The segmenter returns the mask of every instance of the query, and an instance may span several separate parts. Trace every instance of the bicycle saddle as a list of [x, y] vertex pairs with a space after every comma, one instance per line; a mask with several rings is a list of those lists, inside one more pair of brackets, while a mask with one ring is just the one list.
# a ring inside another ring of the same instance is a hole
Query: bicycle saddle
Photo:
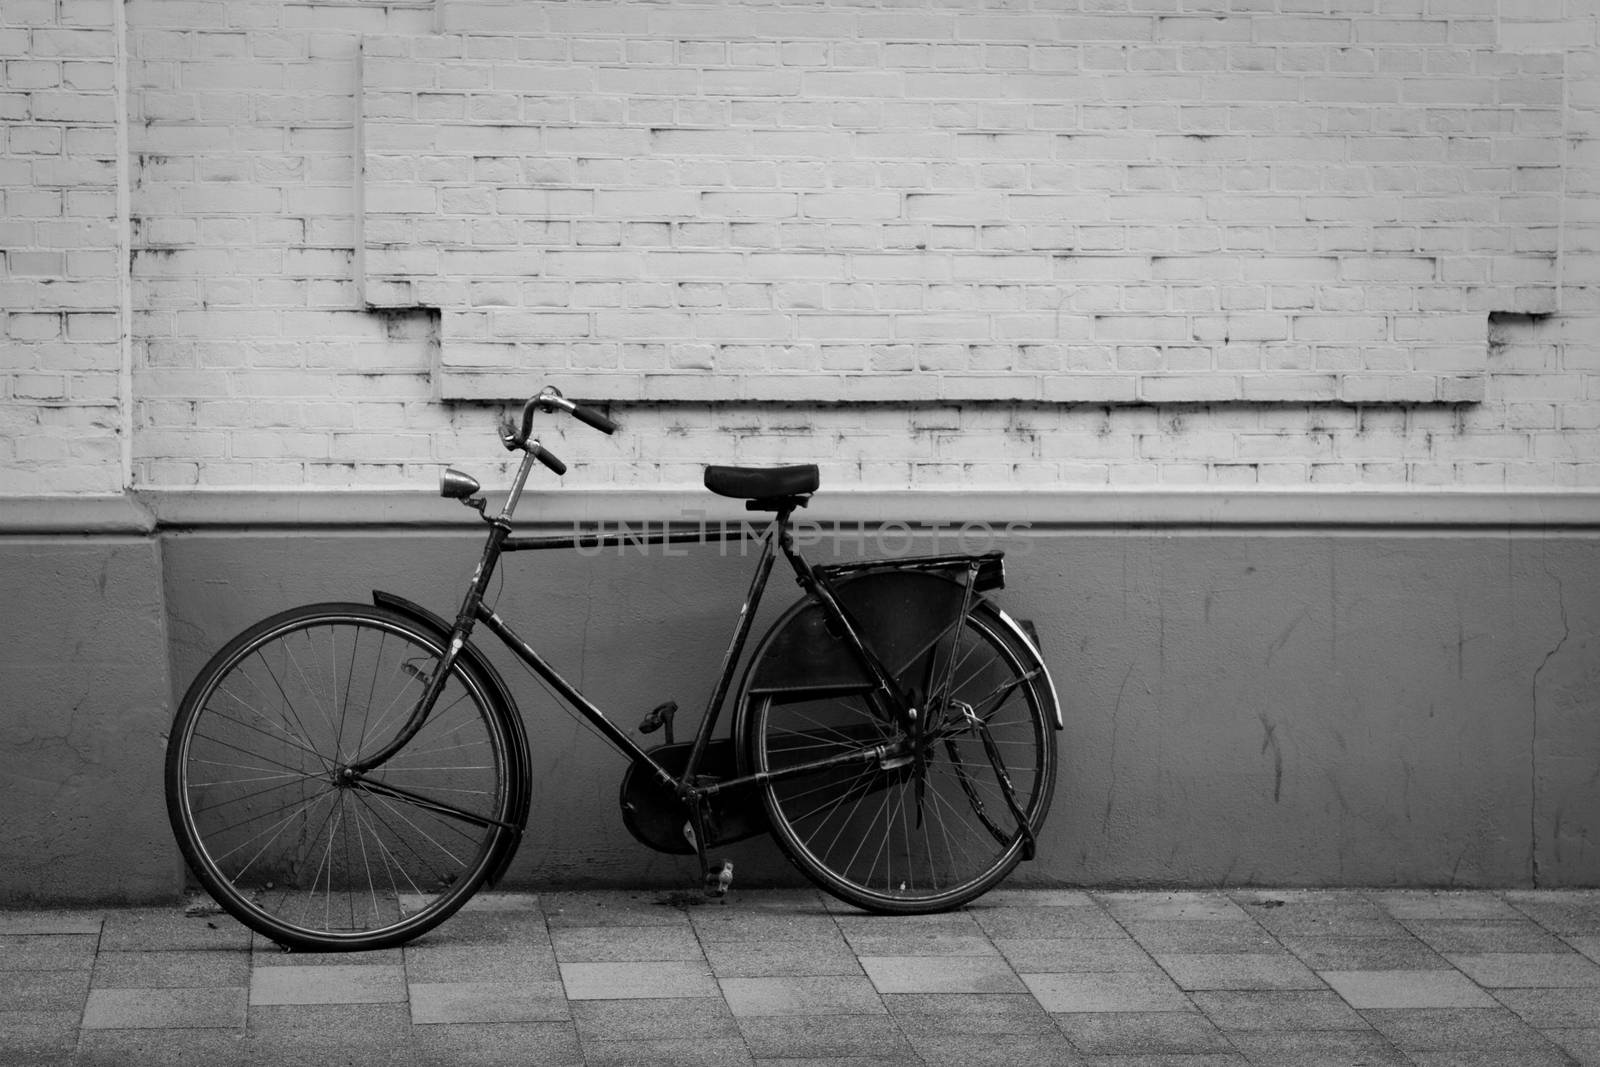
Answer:
[[814, 464], [766, 468], [752, 468], [728, 466], [709, 466], [705, 468], [704, 483], [706, 488], [719, 495], [738, 499], [755, 500], [802, 496], [815, 492], [820, 484], [819, 468]]

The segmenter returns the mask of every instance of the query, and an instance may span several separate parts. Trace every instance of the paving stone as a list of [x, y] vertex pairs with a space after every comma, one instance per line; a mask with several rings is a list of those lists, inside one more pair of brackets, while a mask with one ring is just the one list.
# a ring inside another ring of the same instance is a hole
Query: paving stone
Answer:
[[623, 891], [572, 891], [540, 894], [540, 910], [549, 929], [574, 926], [586, 927], [610, 925], [636, 926], [647, 925], [674, 926], [688, 924], [689, 918], [685, 910], [663, 902], [663, 894], [657, 893]]
[[786, 1067], [795, 1061], [853, 1057], [866, 1057], [870, 1063], [915, 1061], [915, 1053], [900, 1026], [887, 1015], [740, 1016], [738, 1025], [748, 1049], [758, 1061], [781, 1061]]
[[1539, 1049], [1503, 1050], [1460, 1050], [1444, 1051], [1414, 1050], [1408, 1054], [1410, 1061], [1418, 1067], [1572, 1067], [1573, 1059], [1553, 1043]]
[[1368, 1028], [1368, 1022], [1333, 991], [1202, 991], [1191, 994], [1196, 1005], [1217, 1025], [1226, 1031], [1277, 1031], [1360, 1030]]
[[1156, 961], [1183, 990], [1253, 990], [1322, 989], [1324, 983], [1304, 964], [1285, 951], [1275, 954], [1165, 954], [1155, 956]]
[[714, 941], [703, 945], [704, 952], [716, 977], [811, 976], [863, 973], [855, 954], [836, 931], [832, 937], [815, 941]]
[[656, 1038], [731, 1038], [739, 1036], [740, 1031], [727, 1005], [719, 998], [662, 998], [641, 1000], [600, 1000], [571, 1002], [570, 1009], [579, 1035], [586, 1040], [640, 1040]]
[[1152, 954], [1168, 953], [1191, 954], [1236, 952], [1241, 953], [1257, 953], [1278, 951], [1281, 947], [1277, 939], [1255, 922], [1236, 922], [1209, 920], [1151, 920], [1127, 922], [1127, 932], [1139, 945]]
[[353, 1004], [281, 1005], [251, 1006], [249, 1016], [250, 1046], [254, 1055], [251, 1063], [263, 1065], [304, 1064], [352, 1064], [356, 1067], [410, 1067], [414, 1062], [408, 1006], [402, 1003], [361, 1003]]
[[107, 911], [98, 947], [102, 951], [224, 949], [233, 950], [249, 948], [252, 938], [251, 931], [226, 914], [187, 916], [179, 908], [129, 908]]
[[245, 1027], [247, 991], [244, 987], [223, 987], [210, 989], [93, 989], [88, 994], [82, 1024], [85, 1029]]
[[743, 1040], [693, 1039], [657, 1039], [637, 1041], [587, 1041], [583, 1043], [584, 1063], [589, 1067], [730, 1067], [752, 1063], [752, 1058]]
[[1511, 1011], [1497, 1005], [1490, 1008], [1467, 1009], [1455, 1008], [1367, 1010], [1361, 1014], [1403, 1052], [1430, 1051], [1537, 1050], [1545, 1047], [1546, 1041], [1539, 1033]]
[[1245, 1032], [1234, 1030], [1228, 1035], [1232, 1045], [1256, 1067], [1409, 1067], [1411, 1061], [1382, 1035], [1372, 1030], [1268, 1031]]
[[955, 1067], [1015, 1067], [1019, 1064], [1041, 1067], [1079, 1067], [1081, 1062], [1064, 1035], [1058, 1033], [1045, 1035], [932, 1035], [908, 1033], [907, 1038], [915, 1053], [925, 1064]]
[[542, 912], [516, 908], [494, 910], [462, 910], [435, 929], [408, 943], [408, 947], [418, 948], [451, 945], [513, 945], [549, 947], [551, 941]]
[[1020, 907], [973, 913], [975, 921], [991, 939], [1018, 938], [1124, 938], [1128, 933], [1103, 910], [1097, 907]]
[[251, 957], [243, 952], [197, 951], [169, 951], [110, 952], [102, 951], [95, 960], [92, 983], [97, 988], [140, 987], [153, 988], [249, 986]]
[[1568, 936], [1564, 940], [1575, 950], [1592, 960], [1600, 963], [1600, 935], [1588, 936]]
[[406, 975], [412, 981], [436, 982], [486, 980], [559, 980], [560, 974], [553, 948], [544, 943], [528, 944], [439, 944], [407, 946], [404, 956]]
[[1187, 1054], [1153, 1053], [1128, 1056], [1119, 1055], [1103, 1056], [1095, 1055], [1082, 1057], [1074, 1062], [1079, 1067], [1249, 1067], [1248, 1061], [1236, 1053]]
[[992, 942], [1017, 972], [1045, 973], [1054, 972], [1146, 971], [1155, 967], [1151, 958], [1138, 944], [1128, 939], [1086, 938], [1044, 939], [1016, 939], [1002, 938]]
[[1530, 920], [1522, 919], [1511, 921], [1408, 921], [1407, 926], [1417, 938], [1440, 953], [1478, 953], [1501, 952], [1536, 953], [1560, 953], [1568, 947], [1561, 939]]
[[689, 918], [695, 934], [702, 944], [743, 941], [780, 942], [807, 941], [837, 938], [840, 932], [836, 918], [820, 909], [794, 914], [788, 914], [768, 909], [739, 912], [718, 908], [714, 910], [690, 911]]
[[[405, 956], [402, 948], [355, 952], [321, 952], [287, 951], [266, 939], [256, 937], [247, 961], [251, 967], [294, 966], [404, 966]], [[411, 947], [428, 945], [427, 936], [409, 943]]]
[[1186, 920], [1249, 921], [1249, 916], [1233, 899], [1221, 893], [1187, 892], [1140, 892], [1133, 893], [1099, 894], [1097, 898], [1111, 915], [1120, 922]]
[[1175, 1011], [1171, 1012], [1087, 1013], [1056, 1015], [1058, 1025], [1074, 1047], [1085, 1053], [1106, 1055], [1230, 1053], [1234, 1050], [1228, 1038], [1205, 1016], [1195, 1011]]
[[1553, 933], [1565, 935], [1600, 935], [1600, 890], [1539, 890], [1535, 891], [1510, 891], [1504, 895], [1508, 903]]
[[1542, 1031], [1546, 1037], [1585, 1067], [1595, 1067], [1600, 1064], [1600, 1024], [1593, 1027], [1557, 1029]]
[[79, 1024], [82, 1012], [81, 1006], [72, 1010], [48, 1010], [26, 1009], [6, 1001], [0, 1002], [0, 1063], [52, 1065], [56, 1063], [68, 1064], [79, 1039]]
[[1356, 1009], [1464, 1008], [1488, 1008], [1497, 1005], [1494, 999], [1459, 972], [1426, 970], [1422, 971], [1324, 971], [1321, 978]]
[[1478, 984], [1490, 989], [1511, 987], [1530, 988], [1591, 987], [1600, 986], [1600, 965], [1578, 953], [1570, 952], [1563, 954], [1490, 953], [1486, 954], [1453, 954], [1448, 957], [1450, 962]]
[[91, 970], [99, 939], [95, 935], [81, 934], [29, 934], [0, 937], [0, 971], [26, 971]]
[[535, 982], [495, 981], [431, 983], [411, 983], [409, 987], [411, 1019], [414, 1024], [496, 1023], [564, 1021], [570, 1018], [567, 1003], [560, 981], [544, 980]]
[[1026, 988], [1002, 957], [990, 956], [923, 956], [861, 957], [860, 962], [879, 993], [998, 993], [1021, 992]]
[[1008, 883], [992, 890], [968, 906], [969, 911], [1006, 907], [1060, 907], [1097, 906], [1094, 896], [1089, 892], [1078, 890], [1024, 886]]
[[1403, 938], [1332, 937], [1316, 936], [1286, 937], [1281, 940], [1284, 946], [1314, 971], [1335, 970], [1363, 971], [1378, 970], [1449, 970], [1450, 963], [1425, 943], [1409, 935]]
[[1022, 979], [1046, 1011], [1053, 1013], [1070, 1012], [1153, 1012], [1190, 1010], [1191, 1004], [1180, 989], [1163, 972], [1127, 972], [1021, 974]]
[[718, 995], [717, 984], [705, 962], [668, 961], [640, 963], [566, 963], [559, 965], [568, 1000], [669, 998], [684, 997], [714, 997]]
[[531, 1067], [575, 1067], [584, 1063], [583, 1051], [572, 1024], [560, 1022], [431, 1025], [415, 1028], [411, 1042], [415, 1067]]
[[923, 915], [869, 915], [858, 913], [833, 916], [838, 931], [852, 944], [863, 943], [873, 938], [956, 937], [984, 938], [988, 936], [979, 921], [979, 916], [991, 916], [999, 913], [992, 911], [967, 910]]
[[113, 1029], [83, 1031], [73, 1063], [75, 1067], [266, 1067], [273, 1061], [241, 1030], [219, 1029]]
[[740, 1018], [751, 1016], [886, 1014], [886, 1009], [877, 991], [866, 977], [842, 976], [814, 977], [733, 978], [720, 980], [722, 993], [734, 1015]]
[[704, 960], [704, 955], [692, 929], [687, 926], [606, 926], [602, 927], [562, 927], [550, 932], [557, 962], [647, 962]]
[[352, 965], [288, 966], [253, 968], [250, 977], [250, 1005], [255, 1006], [402, 1002], [407, 999], [405, 973], [401, 967]]
[[1289, 901], [1278, 907], [1270, 907], [1260, 902], [1246, 904], [1245, 911], [1273, 936], [1399, 937], [1404, 935], [1405, 928], [1375, 903], [1360, 898], [1337, 897], [1333, 898], [1306, 898]]
[[0, 937], [20, 935], [100, 935], [105, 913], [98, 911], [53, 910], [0, 912]]
[[1057, 1030], [1054, 1020], [1029, 993], [972, 995], [966, 994], [915, 993], [911, 994], [886, 994], [882, 1000], [906, 1033], [935, 1034], [1048, 1034]]
[[935, 930], [909, 930], [901, 933], [875, 933], [855, 932], [846, 934], [847, 943], [859, 956], [996, 956], [999, 952], [992, 940], [981, 932], [967, 933], [947, 933]]
[[1517, 920], [1523, 916], [1497, 893], [1482, 891], [1399, 891], [1376, 892], [1371, 899], [1391, 917], [1401, 920]]
[[1531, 1025], [1542, 1029], [1557, 1028], [1590, 1027], [1600, 1018], [1600, 990], [1592, 988], [1557, 988], [1553, 989], [1506, 989], [1497, 991], [1496, 996], [1499, 1001]]
[[82, 1012], [89, 988], [90, 971], [14, 971], [0, 973], [0, 1004], [4, 1010], [50, 1012], [61, 1011]]

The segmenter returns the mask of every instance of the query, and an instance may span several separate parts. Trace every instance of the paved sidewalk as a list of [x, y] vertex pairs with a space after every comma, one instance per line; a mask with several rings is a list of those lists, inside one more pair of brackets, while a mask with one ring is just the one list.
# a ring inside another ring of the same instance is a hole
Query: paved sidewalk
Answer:
[[400, 950], [353, 956], [285, 955], [223, 916], [186, 917], [178, 907], [0, 913], [0, 1064], [153, 1064], [618, 1065], [986, 1064], [1214, 1067], [1600, 1065], [1600, 892], [1094, 892], [1002, 889], [958, 914], [903, 919], [866, 916], [808, 891], [737, 891], [721, 905], [678, 892], [571, 892], [483, 895], [439, 929]]

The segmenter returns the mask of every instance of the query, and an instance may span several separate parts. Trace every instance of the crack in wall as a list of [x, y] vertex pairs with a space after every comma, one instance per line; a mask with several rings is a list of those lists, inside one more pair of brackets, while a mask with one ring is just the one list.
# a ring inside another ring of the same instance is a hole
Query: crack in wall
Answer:
[[1540, 561], [1545, 574], [1556, 584], [1558, 606], [1562, 627], [1562, 634], [1555, 646], [1546, 653], [1533, 673], [1531, 690], [1530, 787], [1531, 830], [1530, 835], [1530, 869], [1531, 883], [1534, 888], [1541, 888], [1540, 869], [1540, 856], [1538, 845], [1540, 810], [1539, 767], [1538, 746], [1540, 731], [1539, 702], [1539, 688], [1541, 677], [1549, 663], [1559, 654], [1572, 635], [1565, 599], [1563, 582], [1559, 576], [1551, 571], [1546, 558]]

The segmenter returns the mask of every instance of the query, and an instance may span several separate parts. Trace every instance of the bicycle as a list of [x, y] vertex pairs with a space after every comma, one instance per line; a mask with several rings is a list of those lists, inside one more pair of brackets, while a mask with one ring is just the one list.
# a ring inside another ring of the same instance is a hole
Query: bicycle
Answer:
[[[503, 553], [603, 545], [633, 534], [514, 537], [513, 516], [535, 462], [562, 476], [566, 465], [531, 436], [535, 413], [563, 412], [609, 435], [619, 428], [608, 416], [546, 387], [500, 426], [501, 443], [522, 455], [501, 512], [492, 516], [475, 478], [447, 467], [439, 493], [475, 509], [490, 530], [453, 622], [390, 592], [374, 591], [372, 603], [320, 603], [283, 611], [243, 631], [213, 656], [192, 682], [174, 718], [165, 767], [168, 814], [188, 868], [217, 904], [252, 929], [289, 950], [344, 951], [392, 947], [433, 928], [506, 872], [527, 821], [531, 786], [526, 728], [508, 686], [471, 637], [480, 625], [630, 761], [619, 792], [624, 824], [639, 841], [664, 852], [696, 855], [707, 892], [725, 892], [733, 870], [708, 855], [714, 847], [766, 832], [814, 884], [850, 904], [879, 913], [923, 913], [960, 907], [986, 892], [1032, 855], [1054, 788], [1060, 708], [1047, 670], [1030, 632], [980, 595], [1003, 585], [1002, 552], [809, 565], [796, 545], [791, 517], [820, 486], [817, 466], [707, 467], [705, 487], [771, 519], [715, 685], [692, 742], [674, 740], [672, 701], [654, 708], [639, 726], [642, 735], [664, 729], [664, 743], [647, 750], [550, 666], [484, 599]], [[757, 607], [780, 554], [805, 591], [744, 657]], [[650, 532], [645, 544], [730, 539], [725, 529]], [[744, 665], [726, 736], [715, 736], [740, 663]]]

